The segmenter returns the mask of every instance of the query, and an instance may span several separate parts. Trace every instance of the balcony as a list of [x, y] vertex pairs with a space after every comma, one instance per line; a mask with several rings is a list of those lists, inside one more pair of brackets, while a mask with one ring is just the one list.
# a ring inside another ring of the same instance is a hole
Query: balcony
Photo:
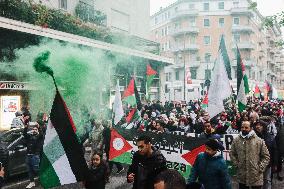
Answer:
[[174, 21], [175, 20], [182, 18], [197, 16], [199, 12], [197, 9], [192, 9], [194, 10], [181, 10], [176, 12], [175, 15], [173, 15], [171, 19]]
[[174, 37], [185, 34], [195, 34], [199, 33], [199, 28], [198, 28], [194, 26], [190, 27], [182, 28], [177, 28], [170, 31], [170, 35], [172, 35]]
[[232, 8], [230, 12], [231, 12], [231, 15], [242, 15], [253, 16], [253, 12], [249, 9], [246, 7], [234, 7], [236, 8]]
[[182, 45], [175, 47], [172, 49], [174, 53], [186, 51], [198, 51], [199, 49], [199, 45], [195, 44], [187, 44], [184, 46]]
[[[186, 61], [186, 66], [189, 67], [199, 67], [201, 62], [196, 60], [195, 61], [193, 60], [188, 60], [190, 61]], [[181, 62], [178, 63], [173, 66], [173, 68], [178, 69], [183, 69], [184, 67], [184, 65], [181, 59]]]
[[183, 85], [182, 81], [173, 81], [172, 83], [172, 87], [176, 88], [180, 87], [184, 86]]
[[240, 50], [244, 49], [245, 50], [254, 50], [255, 48], [255, 44], [251, 42], [247, 41], [244, 42], [232, 43], [232, 49], [236, 49], [236, 43], [237, 45]]
[[[256, 65], [255, 61], [251, 59], [242, 59], [244, 65], [248, 67], [252, 67]], [[237, 66], [237, 60], [234, 60], [231, 62], [232, 66]]]
[[233, 25], [232, 28], [232, 33], [253, 33], [254, 31], [252, 27], [251, 26], [241, 25]]

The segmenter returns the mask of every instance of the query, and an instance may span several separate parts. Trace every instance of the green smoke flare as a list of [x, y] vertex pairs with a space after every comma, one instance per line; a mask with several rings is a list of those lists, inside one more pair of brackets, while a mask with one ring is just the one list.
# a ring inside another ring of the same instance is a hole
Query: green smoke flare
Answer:
[[46, 52], [42, 52], [39, 56], [36, 57], [34, 61], [33, 66], [36, 71], [40, 73], [46, 72], [48, 74], [53, 77], [53, 71], [50, 67], [45, 65], [46, 62], [48, 61], [50, 53], [49, 51], [44, 51]]

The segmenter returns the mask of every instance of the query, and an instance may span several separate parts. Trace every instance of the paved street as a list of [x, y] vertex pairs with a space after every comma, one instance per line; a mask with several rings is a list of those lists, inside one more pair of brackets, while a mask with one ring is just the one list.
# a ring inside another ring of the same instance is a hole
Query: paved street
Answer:
[[[127, 183], [125, 177], [126, 179], [126, 172], [125, 170], [122, 174], [118, 175], [114, 174], [115, 173], [112, 174], [110, 179], [110, 183], [108, 183], [106, 189], [131, 189], [131, 187], [132, 185]], [[16, 177], [9, 180], [7, 184], [2, 188], [4, 189], [23, 189], [28, 183], [27, 175], [21, 175], [20, 177]], [[57, 187], [57, 189], [80, 189], [85, 188], [81, 186], [83, 185], [78, 184], [74, 184], [72, 185], [68, 185], [60, 187]], [[273, 184], [272, 189], [283, 189], [284, 187], [284, 181], [280, 182], [276, 180], [273, 180]], [[237, 186], [235, 182], [233, 182], [233, 189], [237, 189]], [[41, 187], [35, 187], [35, 189], [44, 189]], [[282, 175], [284, 175], [284, 171], [283, 170]]]

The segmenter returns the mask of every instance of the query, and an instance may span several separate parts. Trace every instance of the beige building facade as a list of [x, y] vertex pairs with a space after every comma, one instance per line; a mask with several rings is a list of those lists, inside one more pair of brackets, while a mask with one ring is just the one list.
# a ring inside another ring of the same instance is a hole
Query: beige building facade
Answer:
[[[206, 92], [205, 80], [210, 80], [214, 62], [217, 57], [220, 40], [221, 36], [224, 35], [228, 54], [231, 62], [232, 80], [232, 86], [236, 89], [236, 62], [235, 51], [237, 45], [241, 53], [246, 69], [246, 73], [250, 80], [250, 85], [258, 84], [262, 87], [266, 80], [270, 82], [278, 89], [283, 85], [283, 54], [276, 43], [281, 37], [281, 32], [279, 27], [267, 28], [262, 27], [263, 16], [255, 9], [249, 9], [251, 1], [247, 0], [178, 0], [178, 1], [154, 14], [151, 18], [151, 39], [161, 44], [161, 54], [175, 59], [175, 65], [166, 67], [163, 83], [166, 98], [169, 100], [187, 100], [201, 97]], [[192, 84], [187, 83], [187, 75], [191, 75]]]
[[75, 14], [76, 7], [80, 4], [91, 9], [99, 10], [106, 15], [106, 19], [105, 23], [107, 27], [111, 28], [112, 31], [117, 31], [129, 35], [133, 35], [145, 39], [149, 39], [150, 29], [149, 22], [150, 24], [150, 0], [49, 0], [47, 1], [40, 1], [45, 5], [51, 8], [60, 9], [67, 12], [71, 14]]

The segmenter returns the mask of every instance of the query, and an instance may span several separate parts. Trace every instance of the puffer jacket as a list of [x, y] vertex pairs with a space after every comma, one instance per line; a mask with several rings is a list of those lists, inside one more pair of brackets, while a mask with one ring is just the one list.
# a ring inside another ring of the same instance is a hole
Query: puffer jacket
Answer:
[[266, 145], [264, 141], [256, 135], [254, 131], [252, 131], [245, 137], [241, 135], [241, 134], [233, 140], [231, 148], [230, 157], [233, 164], [237, 170], [237, 176], [238, 182], [244, 184], [248, 186], [259, 186], [263, 185], [263, 174], [270, 161], [270, 157], [269, 152]]
[[90, 139], [91, 146], [93, 150], [97, 150], [101, 151], [102, 150], [103, 140], [103, 132], [104, 128], [100, 123], [98, 126], [94, 126], [91, 133], [90, 132], [89, 141]]
[[189, 183], [193, 183], [197, 181], [204, 185], [205, 189], [232, 189], [230, 179], [228, 172], [227, 166], [220, 152], [216, 152], [218, 153], [211, 157], [204, 153], [200, 153], [197, 157], [195, 162], [191, 170], [191, 173], [189, 179]]
[[135, 152], [133, 156], [132, 163], [129, 168], [127, 173], [127, 177], [131, 172], [135, 174], [134, 178], [133, 189], [153, 189], [154, 187], [154, 180], [157, 175], [161, 172], [167, 169], [166, 163], [166, 159], [165, 158], [160, 151], [155, 148], [153, 148], [153, 152], [150, 157], [145, 156], [141, 155], [137, 152]]

